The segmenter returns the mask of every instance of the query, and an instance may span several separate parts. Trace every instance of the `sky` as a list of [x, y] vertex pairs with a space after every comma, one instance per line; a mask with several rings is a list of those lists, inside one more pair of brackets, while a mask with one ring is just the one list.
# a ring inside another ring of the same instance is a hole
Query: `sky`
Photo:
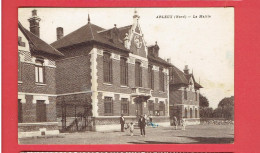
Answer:
[[[134, 9], [137, 11], [140, 17], [139, 22], [141, 29], [144, 34], [144, 38], [148, 45], [154, 45], [156, 40], [160, 48], [159, 55], [162, 59], [170, 58], [173, 65], [183, 70], [185, 65], [189, 66], [190, 72], [193, 72], [196, 81], [204, 87], [199, 92], [208, 98], [210, 107], [216, 108], [220, 100], [226, 97], [234, 96], [234, 9], [232, 7], [220, 8], [37, 8], [38, 15], [41, 19], [40, 24], [40, 38], [48, 43], [53, 43], [56, 39], [56, 27], [63, 27], [64, 31], [64, 36], [88, 23], [88, 13], [90, 16], [91, 23], [106, 29], [114, 27], [114, 23], [119, 27], [125, 26], [133, 24]], [[29, 29], [29, 24], [28, 20], [31, 16], [31, 11], [35, 8], [18, 8], [18, 18], [24, 27]], [[207, 18], [200, 18], [201, 15]]]

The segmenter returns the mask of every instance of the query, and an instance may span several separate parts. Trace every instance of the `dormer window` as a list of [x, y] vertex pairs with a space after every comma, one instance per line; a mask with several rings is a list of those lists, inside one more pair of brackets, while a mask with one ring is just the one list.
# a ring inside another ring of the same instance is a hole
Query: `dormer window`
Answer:
[[43, 59], [36, 59], [35, 62], [35, 82], [38, 83], [44, 83], [44, 70], [43, 63], [44, 63]]

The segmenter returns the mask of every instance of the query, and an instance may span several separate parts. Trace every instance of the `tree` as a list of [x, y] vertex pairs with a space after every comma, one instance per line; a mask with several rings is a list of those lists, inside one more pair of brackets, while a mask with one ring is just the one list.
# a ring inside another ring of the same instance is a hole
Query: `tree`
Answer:
[[234, 117], [234, 96], [230, 96], [232, 97], [226, 97], [221, 100], [218, 105], [218, 108], [221, 112], [221, 117], [228, 119], [232, 119], [233, 121]]
[[210, 118], [214, 116], [212, 116], [213, 114], [213, 108], [209, 107], [200, 107], [200, 117], [203, 118]]
[[199, 95], [199, 106], [202, 107], [209, 107], [209, 103], [208, 99], [204, 96], [200, 94]]

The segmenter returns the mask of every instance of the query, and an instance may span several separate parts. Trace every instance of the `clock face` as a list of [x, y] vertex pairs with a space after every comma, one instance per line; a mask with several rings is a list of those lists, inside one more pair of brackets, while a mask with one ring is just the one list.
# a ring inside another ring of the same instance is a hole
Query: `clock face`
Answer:
[[139, 35], [135, 35], [134, 40], [135, 44], [137, 48], [141, 48], [142, 46], [142, 41], [140, 36]]

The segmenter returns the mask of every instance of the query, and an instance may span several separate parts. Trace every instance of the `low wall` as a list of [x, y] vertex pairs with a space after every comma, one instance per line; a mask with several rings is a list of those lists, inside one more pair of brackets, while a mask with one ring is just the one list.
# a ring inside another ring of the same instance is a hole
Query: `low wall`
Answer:
[[232, 120], [230, 120], [222, 118], [201, 118], [201, 124], [205, 124], [220, 125], [233, 125], [234, 123], [234, 121]]
[[18, 138], [29, 137], [40, 136], [51, 135], [55, 135], [59, 134], [58, 126], [58, 122], [43, 122], [39, 123], [18, 123]]

